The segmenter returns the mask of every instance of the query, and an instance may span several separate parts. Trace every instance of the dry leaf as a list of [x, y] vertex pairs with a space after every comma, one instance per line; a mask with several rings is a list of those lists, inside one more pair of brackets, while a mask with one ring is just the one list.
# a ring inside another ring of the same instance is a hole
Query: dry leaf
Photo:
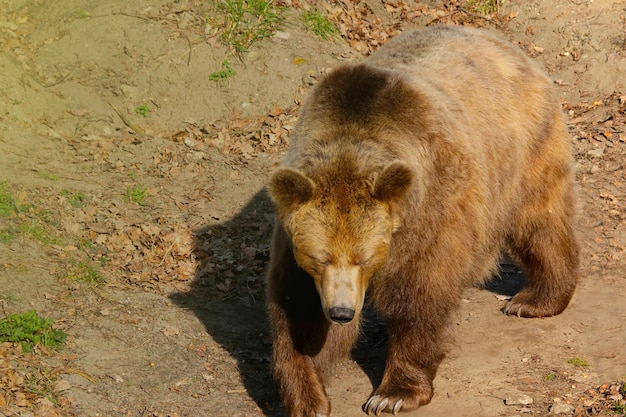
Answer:
[[70, 382], [64, 379], [60, 379], [55, 382], [53, 390], [58, 393], [64, 391], [69, 390], [72, 386]]

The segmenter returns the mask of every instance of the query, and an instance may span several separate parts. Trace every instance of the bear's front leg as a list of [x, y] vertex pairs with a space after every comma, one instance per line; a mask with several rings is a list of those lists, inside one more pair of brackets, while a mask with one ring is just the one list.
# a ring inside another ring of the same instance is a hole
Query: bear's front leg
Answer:
[[279, 386], [281, 395], [288, 415], [292, 417], [329, 417], [331, 409], [330, 402], [324, 389], [322, 376], [314, 358], [316, 352], [323, 344], [326, 334], [328, 325], [322, 321], [315, 323], [308, 321], [292, 321], [282, 307], [269, 302], [269, 314], [273, 327], [274, 338], [272, 360], [272, 369]]
[[[388, 349], [385, 371], [380, 385], [363, 406], [363, 411], [370, 415], [378, 415], [383, 412], [395, 414], [401, 411], [413, 410], [430, 402], [433, 395], [433, 381], [440, 363], [444, 357], [442, 341], [450, 313], [459, 303], [461, 291], [460, 286], [453, 281], [430, 280], [406, 273], [406, 276], [412, 276], [412, 282], [417, 282], [421, 285], [404, 285], [401, 291], [392, 291], [389, 286], [395, 286], [399, 281], [389, 277], [374, 283], [372, 287], [372, 297], [377, 308], [386, 320], [388, 337]], [[438, 276], [439, 271], [436, 267], [424, 268], [429, 270], [433, 276]], [[422, 270], [413, 266], [413, 270]]]
[[290, 417], [329, 417], [331, 408], [329, 400], [324, 389], [318, 357], [324, 346], [328, 336], [329, 324], [322, 312], [319, 298], [311, 277], [298, 267], [294, 258], [289, 240], [282, 227], [276, 226], [272, 242], [272, 252], [267, 284], [267, 305], [273, 340], [272, 365], [273, 374], [278, 383], [285, 407]]
[[425, 325], [433, 323], [416, 322], [406, 318], [400, 319], [388, 319], [387, 323], [389, 336], [387, 360], [384, 375], [380, 386], [363, 406], [363, 411], [369, 415], [378, 415], [382, 412], [396, 414], [400, 411], [412, 410], [429, 403], [433, 395], [433, 381], [438, 367], [444, 355], [439, 343], [439, 334], [441, 329]]

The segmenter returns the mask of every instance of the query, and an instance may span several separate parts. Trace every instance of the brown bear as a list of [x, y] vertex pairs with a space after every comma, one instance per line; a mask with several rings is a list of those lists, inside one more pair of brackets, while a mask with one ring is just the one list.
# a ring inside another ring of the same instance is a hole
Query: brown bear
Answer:
[[369, 415], [411, 410], [428, 403], [433, 395], [433, 379], [444, 354], [440, 338], [452, 311], [460, 304], [463, 288], [483, 282], [497, 273], [500, 254], [506, 248], [528, 275], [523, 289], [502, 307], [505, 314], [539, 318], [559, 314], [568, 306], [577, 282], [579, 249], [571, 221], [574, 215], [573, 164], [567, 130], [549, 80], [520, 50], [483, 30], [440, 26], [400, 34], [361, 63], [340, 66], [320, 81], [302, 108], [284, 165], [272, 174], [267, 188], [276, 207], [277, 221], [272, 240], [267, 292], [268, 311], [273, 335], [272, 367], [288, 414], [293, 417], [328, 417], [332, 409], [323, 382], [334, 359], [348, 355], [359, 332], [359, 319], [366, 294], [384, 318], [388, 331], [388, 354], [382, 382], [362, 408]]

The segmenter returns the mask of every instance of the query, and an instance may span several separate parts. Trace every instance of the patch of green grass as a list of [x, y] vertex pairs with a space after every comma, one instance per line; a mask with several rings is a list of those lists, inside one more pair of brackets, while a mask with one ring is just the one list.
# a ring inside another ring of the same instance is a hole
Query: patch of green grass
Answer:
[[89, 252], [94, 251], [97, 249], [97, 245], [93, 242], [92, 241], [85, 238], [86, 239], [80, 239], [78, 243], [78, 247], [85, 250]]
[[4, 319], [0, 320], [0, 342], [7, 342], [20, 343], [24, 352], [30, 352], [35, 345], [40, 345], [58, 350], [62, 347], [68, 335], [61, 330], [52, 329], [53, 319], [40, 317], [35, 311], [28, 311], [20, 314], [11, 314]]
[[53, 212], [45, 208], [33, 208], [31, 211], [37, 218], [39, 220], [50, 226], [57, 228], [59, 227], [58, 219]]
[[144, 103], [144, 104], [141, 105], [136, 107], [135, 109], [135, 113], [141, 116], [146, 117], [148, 116], [150, 110], [149, 109], [148, 105]]
[[20, 232], [24, 237], [38, 241], [43, 244], [47, 245], [59, 243], [58, 240], [51, 236], [49, 232], [40, 224], [34, 219], [22, 223], [19, 227]]
[[7, 243], [12, 241], [16, 234], [16, 233], [10, 230], [6, 229], [7, 230], [0, 230], [0, 243]]
[[[43, 223], [38, 220], [40, 219], [31, 219], [24, 222], [19, 225], [19, 231], [22, 236], [26, 238], [35, 240], [45, 245], [57, 244], [60, 243], [59, 239], [51, 235], [51, 233], [47, 230], [51, 227], [46, 228]], [[46, 220], [42, 215], [41, 220]]]
[[52, 222], [52, 218], [51, 214], [45, 210], [33, 210], [31, 205], [22, 203], [26, 195], [25, 193], [19, 193], [17, 198], [12, 195], [8, 192], [6, 183], [0, 183], [0, 217], [9, 217], [16, 213], [30, 212], [28, 220], [15, 221], [17, 217], [13, 218], [13, 225], [0, 230], [0, 242], [6, 243], [11, 241], [20, 234], [27, 238], [37, 240], [44, 244], [56, 243], [58, 241], [52, 237], [45, 227]]
[[106, 283], [106, 278], [100, 270], [100, 266], [88, 261], [79, 261], [73, 262], [72, 266], [66, 271], [65, 278], [75, 281], [97, 286], [102, 285]]
[[466, 5], [467, 9], [473, 12], [481, 14], [486, 16], [491, 15], [498, 12], [500, 3], [500, 0], [469, 0]]
[[19, 297], [16, 296], [12, 294], [0, 294], [0, 299], [3, 300], [11, 301], [15, 302], [20, 301]]
[[127, 188], [124, 195], [127, 201], [136, 203], [141, 206], [145, 205], [145, 199], [147, 195], [147, 187], [142, 185], [138, 185], [136, 186]]
[[307, 31], [311, 32], [320, 38], [326, 40], [339, 35], [339, 31], [334, 24], [330, 21], [326, 15], [316, 10], [311, 10], [309, 11], [305, 11], [301, 16], [301, 20], [304, 24]]
[[209, 80], [214, 81], [218, 81], [226, 79], [232, 77], [236, 75], [236, 73], [233, 69], [229, 61], [226, 58], [222, 63], [222, 70], [214, 72], [209, 75]]
[[7, 217], [14, 211], [16, 207], [15, 200], [11, 194], [7, 190], [7, 183], [0, 183], [0, 217]]
[[556, 375], [552, 374], [547, 374], [544, 378], [545, 381], [553, 381], [556, 377]]
[[59, 180], [59, 176], [55, 174], [50, 173], [45, 171], [37, 171], [37, 174], [41, 177], [48, 180], [55, 181]]
[[567, 364], [568, 363], [576, 367], [587, 367], [591, 366], [589, 362], [581, 358], [576, 358], [578, 357], [574, 358], [571, 358], [567, 360]]
[[626, 416], [626, 403], [624, 399], [626, 398], [626, 382], [623, 382], [619, 392], [622, 396], [622, 400], [620, 400], [616, 401], [613, 405], [613, 410], [619, 413], [624, 416]]
[[79, 208], [84, 206], [86, 198], [85, 194], [81, 192], [74, 193], [66, 189], [62, 189], [60, 194], [67, 199], [69, 204], [74, 208]]
[[224, 43], [238, 53], [243, 53], [247, 52], [253, 43], [258, 40], [272, 36], [284, 20], [283, 9], [277, 7], [273, 5], [273, 0], [216, 0], [215, 4], [218, 11], [224, 20], [222, 33], [220, 37], [223, 43]]
[[50, 372], [44, 369], [40, 369], [27, 375], [24, 380], [23, 386], [25, 391], [38, 396], [46, 398], [55, 405], [59, 405], [56, 392], [54, 389], [54, 385], [58, 378], [50, 374]]
[[619, 394], [621, 395], [621, 399], [616, 399], [611, 406], [612, 410], [619, 414], [618, 415], [626, 417], [626, 381], [625, 379], [622, 383], [621, 381], [621, 386], [619, 390]]

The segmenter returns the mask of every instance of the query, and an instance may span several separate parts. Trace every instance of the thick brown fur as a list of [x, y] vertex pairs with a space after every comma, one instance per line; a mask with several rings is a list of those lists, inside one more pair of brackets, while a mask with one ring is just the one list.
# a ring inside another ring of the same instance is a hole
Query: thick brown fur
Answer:
[[578, 280], [578, 247], [572, 224], [574, 209], [572, 159], [567, 131], [549, 80], [516, 48], [483, 31], [441, 26], [403, 34], [390, 42], [361, 64], [340, 66], [317, 85], [301, 112], [284, 165], [274, 173], [267, 187], [276, 204], [277, 222], [272, 242], [268, 284], [268, 308], [273, 334], [273, 368], [288, 414], [293, 417], [327, 417], [332, 412], [323, 381], [334, 360], [348, 354], [359, 332], [359, 317], [366, 291], [385, 319], [389, 335], [388, 358], [382, 382], [362, 408], [368, 415], [414, 409], [432, 400], [432, 381], [444, 355], [440, 339], [451, 312], [458, 306], [463, 288], [483, 281], [495, 274], [502, 249], [508, 249], [528, 275], [525, 287], [502, 308], [506, 314], [537, 318], [559, 314], [568, 306]]

